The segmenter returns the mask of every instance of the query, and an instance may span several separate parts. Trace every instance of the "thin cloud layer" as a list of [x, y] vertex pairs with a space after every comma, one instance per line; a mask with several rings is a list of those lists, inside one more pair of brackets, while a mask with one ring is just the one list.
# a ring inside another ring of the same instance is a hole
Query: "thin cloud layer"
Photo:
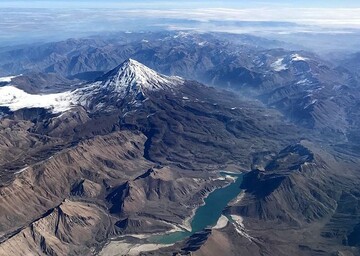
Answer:
[[125, 11], [126, 14], [140, 15], [148, 17], [163, 17], [175, 19], [187, 19], [203, 21], [215, 21], [219, 20], [232, 21], [279, 21], [294, 22], [308, 25], [313, 24], [327, 26], [333, 26], [360, 27], [360, 8], [252, 8], [240, 9], [218, 8], [201, 8], [193, 10], [185, 9], [161, 10], [133, 10]]
[[43, 40], [55, 40], [69, 37], [89, 35], [93, 33], [127, 30], [179, 29], [188, 29], [206, 31], [225, 31], [239, 33], [276, 33], [280, 34], [289, 33], [311, 33], [315, 32], [328, 33], [351, 33], [355, 29], [360, 29], [360, 8], [300, 8], [278, 7], [264, 7], [260, 8], [232, 8], [154, 9], [122, 9], [118, 8], [106, 9], [83, 8], [79, 9], [58, 9], [10, 8], [0, 9], [0, 41], [4, 44], [16, 41], [20, 43], [26, 40], [30, 41]]

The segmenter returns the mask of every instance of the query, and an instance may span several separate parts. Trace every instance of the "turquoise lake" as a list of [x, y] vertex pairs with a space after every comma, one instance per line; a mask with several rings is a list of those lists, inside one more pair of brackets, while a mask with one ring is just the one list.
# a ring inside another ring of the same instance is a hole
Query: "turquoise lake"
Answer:
[[236, 178], [236, 181], [225, 187], [217, 189], [212, 192], [208, 196], [204, 201], [204, 205], [200, 206], [196, 211], [194, 216], [191, 222], [192, 231], [179, 231], [162, 235], [157, 235], [150, 238], [149, 241], [153, 243], [164, 244], [172, 244], [183, 240], [189, 237], [193, 234], [207, 228], [214, 226], [217, 222], [221, 215], [223, 211], [230, 201], [234, 199], [241, 191], [240, 187], [243, 180], [243, 174], [237, 174], [224, 172], [220, 172], [222, 176], [228, 175]]

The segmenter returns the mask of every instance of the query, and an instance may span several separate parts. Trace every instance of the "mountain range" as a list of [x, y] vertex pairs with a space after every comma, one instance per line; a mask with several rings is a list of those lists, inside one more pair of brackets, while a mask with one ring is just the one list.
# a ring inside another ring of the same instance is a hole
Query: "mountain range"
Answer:
[[[344, 135], [351, 124], [350, 119], [354, 119], [353, 109], [358, 103], [358, 73], [342, 65], [343, 61], [333, 62], [326, 61], [314, 54], [274, 40], [267, 40], [252, 36], [188, 32], [148, 32], [144, 33], [120, 34], [110, 38], [71, 39], [64, 41], [17, 48], [7, 50], [3, 49], [0, 55], [0, 69], [4, 75], [29, 74], [30, 78], [22, 78], [23, 89], [33, 92], [39, 92], [50, 89], [41, 87], [42, 76], [50, 76], [47, 85], [52, 90], [62, 91], [58, 84], [71, 86], [77, 82], [94, 80], [127, 59], [132, 58], [166, 75], [175, 75], [201, 82], [208, 85], [235, 91], [244, 96], [259, 100], [270, 107], [274, 107], [283, 113], [286, 117], [300, 125], [323, 130], [327, 133], [335, 133]], [[76, 79], [70, 84], [66, 79]]]
[[[132, 254], [140, 250], [142, 255], [236, 255], [240, 252], [246, 255], [355, 255], [360, 254], [358, 241], [360, 224], [359, 157], [358, 73], [346, 67], [325, 61], [312, 53], [291, 48], [287, 50], [272, 47], [286, 47], [285, 43], [252, 37], [230, 35], [162, 32], [121, 35], [117, 38], [73, 40], [1, 51], [0, 108], [0, 255], [107, 255]], [[154, 247], [145, 237], [189, 228], [189, 220], [212, 192], [232, 183], [231, 177], [222, 178], [221, 171], [243, 173], [242, 192], [227, 205], [222, 214], [233, 218], [224, 227], [210, 227], [171, 245]]]

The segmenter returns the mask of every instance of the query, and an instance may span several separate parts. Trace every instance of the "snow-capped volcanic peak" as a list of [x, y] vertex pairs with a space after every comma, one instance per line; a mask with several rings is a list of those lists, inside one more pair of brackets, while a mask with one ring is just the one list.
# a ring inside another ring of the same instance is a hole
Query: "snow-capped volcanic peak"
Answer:
[[182, 79], [178, 77], [171, 77], [160, 74], [155, 71], [136, 61], [132, 59], [129, 59], [116, 68], [105, 75], [105, 87], [114, 87], [113, 90], [120, 92], [126, 91], [130, 89], [140, 89], [157, 90], [161, 89], [170, 88], [183, 83]]
[[83, 86], [74, 90], [51, 94], [43, 94], [37, 95], [28, 93], [11, 85], [0, 87], [0, 107], [8, 107], [12, 112], [24, 108], [43, 108], [55, 113], [62, 113], [76, 106], [82, 106], [88, 109], [96, 110], [108, 107], [105, 102], [111, 101], [115, 102], [129, 96], [134, 97], [139, 96], [139, 92], [143, 97], [145, 91], [172, 89], [183, 84], [184, 80], [178, 77], [173, 77], [162, 75], [134, 60], [129, 59], [116, 68], [104, 75], [101, 80]]

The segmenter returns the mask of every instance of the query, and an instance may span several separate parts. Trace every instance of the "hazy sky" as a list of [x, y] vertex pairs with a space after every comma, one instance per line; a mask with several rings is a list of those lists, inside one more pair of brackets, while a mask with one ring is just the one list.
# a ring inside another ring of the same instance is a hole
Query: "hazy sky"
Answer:
[[223, 31], [239, 33], [305, 33], [319, 32], [324, 33], [348, 33], [355, 29], [360, 29], [360, 0], [249, 0], [205, 1], [201, 0], [185, 1], [168, 1], [162, 0], [152, 1], [136, 0], [126, 1], [120, 0], [116, 1], [112, 0], [38, 0], [34, 1], [0, 0], [0, 45], [41, 40], [53, 40], [99, 33], [129, 30], [142, 30], [167, 29], [175, 30], [188, 29], [207, 31]]
[[117, 7], [127, 8], [138, 7], [154, 7], [158, 8], [181, 7], [185, 8], [187, 7], [191, 8], [196, 7], [209, 7], [248, 8], [262, 6], [272, 6], [295, 7], [311, 7], [334, 8], [348, 8], [359, 7], [360, 5], [359, 0], [281, 0], [242, 0], [212, 1], [210, 0], [206, 1], [202, 0], [184, 1], [173, 1], [158, 0], [154, 1], [136, 0], [128, 1], [120, 0], [114, 1], [116, 0], [75, 0], [71, 1], [67, 0], [36, 0], [34, 1], [30, 0], [26, 1], [16, 0], [0, 0], [0, 7], [12, 7], [39, 8], [43, 7], [47, 8], [49, 7], [66, 8], [87, 7], [91, 8], [106, 7], [110, 8]]

